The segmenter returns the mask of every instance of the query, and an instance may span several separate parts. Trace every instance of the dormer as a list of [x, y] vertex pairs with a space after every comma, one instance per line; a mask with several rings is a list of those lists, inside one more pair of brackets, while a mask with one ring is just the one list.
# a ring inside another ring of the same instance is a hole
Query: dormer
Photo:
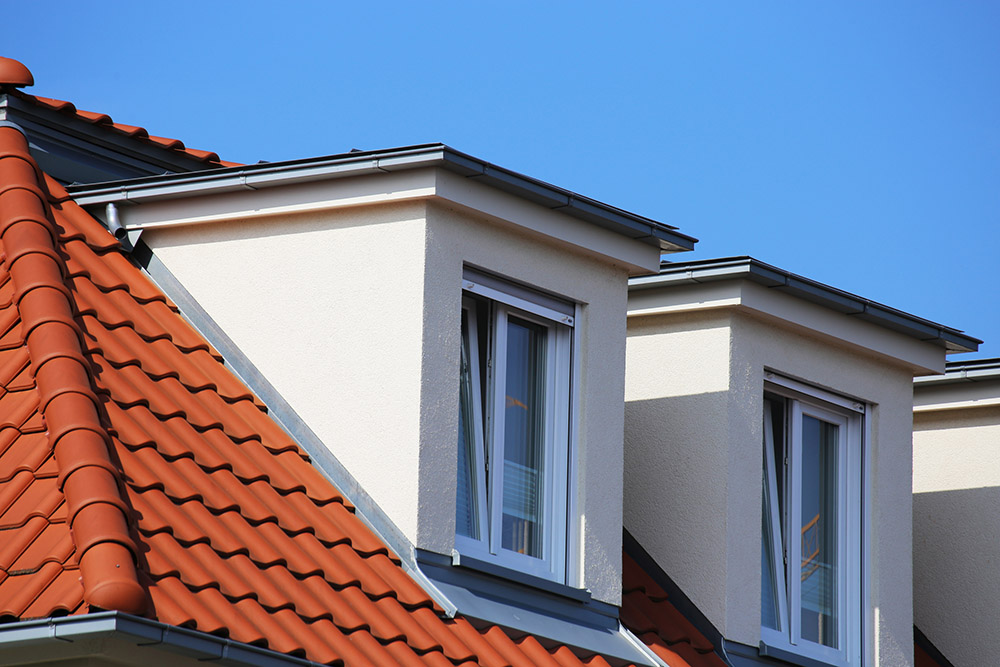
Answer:
[[943, 375], [916, 379], [914, 386], [913, 448], [914, 618], [917, 629], [956, 667], [984, 664], [1000, 652], [995, 620], [1000, 612], [1000, 579], [993, 564], [1000, 561], [1000, 360], [995, 358], [949, 362]]
[[223, 357], [244, 359], [241, 374], [266, 381], [278, 420], [325, 448], [329, 470], [338, 467], [388, 518], [382, 532], [398, 531], [397, 544], [412, 544], [428, 570], [475, 573], [515, 582], [557, 598], [588, 601], [612, 614], [620, 601], [622, 443], [627, 279], [657, 270], [662, 253], [691, 249], [694, 240], [667, 226], [491, 165], [440, 144], [73, 188], [75, 199], [103, 218], [110, 209], [125, 233], [142, 235], [137, 255], [157, 280], [203, 330], [212, 329]]
[[838, 665], [913, 664], [913, 605], [911, 595], [911, 384], [913, 376], [940, 373], [947, 353], [974, 350], [979, 341], [959, 332], [745, 257], [663, 264], [659, 274], [630, 280], [626, 381], [625, 528], [717, 631], [735, 664]]

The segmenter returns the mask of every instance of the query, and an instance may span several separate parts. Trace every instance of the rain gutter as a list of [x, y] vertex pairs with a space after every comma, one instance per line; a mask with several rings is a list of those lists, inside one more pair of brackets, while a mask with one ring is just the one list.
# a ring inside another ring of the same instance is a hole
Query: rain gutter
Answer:
[[982, 341], [967, 335], [963, 332], [910, 314], [786, 271], [746, 256], [683, 262], [663, 262], [659, 274], [629, 279], [629, 292], [658, 288], [739, 279], [745, 279], [850, 316], [854, 316], [891, 330], [925, 342], [937, 344], [954, 353], [976, 351]]
[[110, 664], [142, 664], [146, 667], [213, 665], [225, 665], [229, 667], [318, 667], [318, 663], [201, 632], [174, 626], [119, 612], [102, 612], [75, 616], [55, 617], [0, 625], [0, 651], [5, 665], [46, 663], [89, 658], [100, 664], [103, 660]]
[[987, 359], [967, 360], [946, 363], [946, 369], [944, 375], [928, 376], [914, 378], [914, 383], [922, 386], [931, 384], [936, 385], [958, 383], [962, 382], [995, 381], [1000, 380], [1000, 358], [991, 358]]
[[441, 168], [535, 203], [660, 248], [664, 253], [692, 250], [697, 240], [679, 232], [673, 227], [503, 168], [455, 150], [443, 144], [427, 144], [407, 147], [372, 151], [360, 151], [324, 157], [131, 179], [93, 184], [68, 186], [67, 190], [80, 206], [135, 204], [204, 195], [271, 188], [310, 182], [433, 167]]

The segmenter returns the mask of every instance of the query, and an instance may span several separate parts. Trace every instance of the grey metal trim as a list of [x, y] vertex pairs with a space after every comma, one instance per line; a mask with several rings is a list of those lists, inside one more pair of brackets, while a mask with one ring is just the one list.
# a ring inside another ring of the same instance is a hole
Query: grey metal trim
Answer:
[[444, 568], [454, 567], [464, 568], [495, 577], [497, 582], [517, 584], [524, 590], [536, 590], [569, 599], [576, 603], [592, 603], [599, 612], [609, 616], [617, 616], [617, 608], [594, 600], [589, 590], [579, 589], [501, 566], [454, 552], [451, 557], [417, 548], [415, 552], [418, 564]]
[[362, 151], [323, 157], [152, 177], [138, 178], [69, 188], [70, 193], [81, 206], [122, 202], [137, 204], [141, 202], [282, 186], [297, 183], [429, 167], [440, 167], [549, 208], [658, 247], [665, 252], [692, 250], [697, 240], [679, 232], [673, 227], [503, 168], [455, 150], [443, 144], [425, 144], [377, 151]]
[[982, 341], [963, 332], [815, 281], [783, 270], [747, 256], [663, 263], [658, 274], [629, 279], [629, 291], [740, 279], [749, 280], [847, 315], [855, 316], [880, 326], [922, 341], [940, 345], [950, 352], [971, 352], [977, 350]]
[[447, 556], [418, 550], [419, 562], [424, 572], [441, 591], [457, 604], [463, 616], [600, 654], [614, 664], [632, 663], [646, 665], [656, 664], [621, 630], [616, 607], [595, 600], [581, 601], [556, 593], [524, 585], [505, 576], [493, 576], [483, 571], [453, 566]]
[[946, 369], [943, 375], [919, 377], [914, 378], [914, 383], [919, 386], [946, 384], [975, 381], [1000, 381], [1000, 358], [988, 358], [983, 359], [955, 361], [946, 363]]
[[194, 665], [205, 663], [235, 667], [320, 667], [318, 663], [208, 634], [118, 612], [102, 612], [92, 614], [41, 619], [0, 625], [0, 651], [3, 655], [3, 664], [37, 664], [48, 661], [102, 657], [118, 664], [118, 660], [130, 662], [139, 656], [147, 667], [163, 665]]
[[336, 457], [330, 451], [273, 386], [200, 305], [143, 241], [138, 241], [133, 255], [159, 287], [178, 307], [183, 315], [191, 324], [224, 357], [224, 362], [258, 397], [267, 407], [270, 415], [303, 449], [343, 496], [355, 506], [357, 516], [398, 555], [405, 570], [441, 607], [450, 618], [458, 612], [456, 606], [431, 583], [417, 565], [412, 544]]
[[33, 156], [45, 172], [63, 182], [107, 180], [176, 172], [211, 169], [206, 163], [182, 152], [134, 138], [103, 126], [93, 124], [68, 113], [45, 107], [30, 100], [28, 94], [14, 93], [0, 96], [0, 117], [15, 121], [22, 126], [30, 141]]

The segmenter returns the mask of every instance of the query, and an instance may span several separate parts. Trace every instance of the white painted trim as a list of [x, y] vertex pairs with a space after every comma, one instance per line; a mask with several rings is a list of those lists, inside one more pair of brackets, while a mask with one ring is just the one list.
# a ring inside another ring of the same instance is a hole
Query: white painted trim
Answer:
[[[482, 416], [486, 436], [482, 444], [483, 456], [489, 460], [488, 484], [483, 486], [488, 519], [479, 540], [456, 534], [456, 551], [532, 575], [563, 583], [567, 581], [567, 541], [572, 533], [568, 525], [569, 461], [571, 448], [569, 417], [573, 383], [572, 340], [576, 331], [564, 321], [574, 322], [574, 317], [526, 301], [522, 298], [463, 279], [465, 292], [491, 299], [490, 369], [486, 384], [489, 393], [486, 398], [487, 414]], [[503, 419], [506, 397], [507, 326], [510, 315], [545, 328], [545, 383], [543, 404], [544, 434], [541, 490], [542, 558], [503, 550], [501, 532], [503, 516], [504, 462], [503, 448], [505, 423]], [[471, 321], [475, 315], [469, 298], [463, 300]]]

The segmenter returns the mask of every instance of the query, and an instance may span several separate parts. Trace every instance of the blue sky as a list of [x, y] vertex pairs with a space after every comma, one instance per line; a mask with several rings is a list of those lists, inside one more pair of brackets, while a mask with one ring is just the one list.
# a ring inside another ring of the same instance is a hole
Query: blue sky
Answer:
[[6, 10], [2, 54], [23, 61], [36, 75], [32, 93], [63, 99], [235, 161], [278, 160], [439, 141], [492, 162], [670, 224], [701, 239], [692, 259], [744, 254], [986, 339], [979, 356], [1000, 356], [1000, 12], [997, 2], [732, 2], [580, 3], [496, 2], [357, 3], [297, 2], [275, 11], [276, 2], [182, 2], [161, 3], [20, 3]]

